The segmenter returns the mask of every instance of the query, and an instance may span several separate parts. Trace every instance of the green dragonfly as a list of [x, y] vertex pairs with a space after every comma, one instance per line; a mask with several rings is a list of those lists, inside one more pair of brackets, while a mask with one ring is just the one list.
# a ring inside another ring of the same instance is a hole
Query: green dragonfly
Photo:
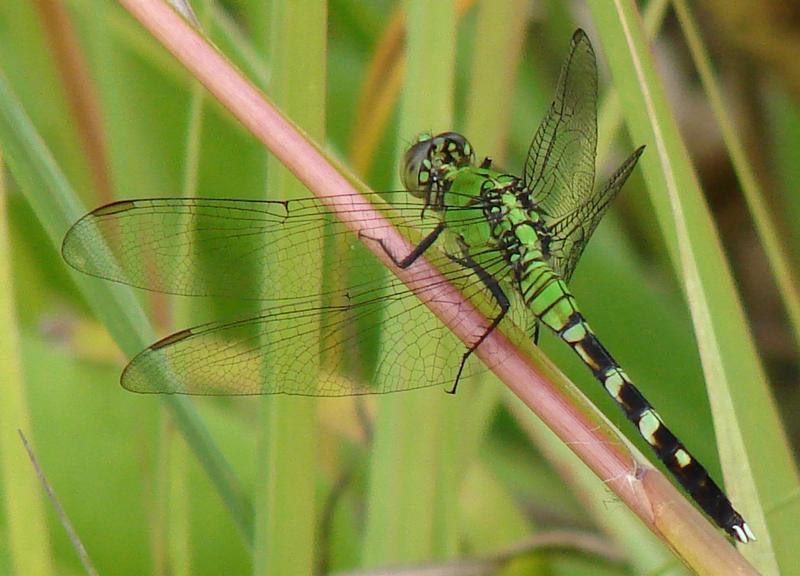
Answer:
[[[584, 248], [605, 212], [635, 166], [644, 147], [637, 149], [599, 190], [595, 188], [597, 70], [594, 52], [586, 33], [577, 30], [559, 79], [555, 99], [531, 142], [522, 178], [492, 170], [490, 158], [476, 166], [473, 148], [463, 136], [453, 132], [423, 136], [406, 151], [401, 174], [406, 190], [374, 198], [387, 223], [421, 239], [413, 251], [400, 257], [385, 250], [397, 267], [408, 268], [422, 255], [442, 273], [419, 283], [436, 292], [444, 278], [471, 300], [489, 302], [489, 322], [467, 347], [434, 321], [410, 312], [423, 306], [413, 292], [371, 262], [357, 237], [315, 198], [280, 201], [186, 198], [167, 198], [121, 201], [98, 208], [81, 219], [68, 231], [61, 250], [66, 261], [76, 269], [95, 276], [154, 291], [180, 295], [232, 297], [270, 303], [257, 315], [233, 321], [207, 323], [168, 336], [139, 353], [122, 372], [123, 387], [138, 392], [202, 394], [286, 394], [333, 396], [390, 392], [445, 383], [451, 392], [477, 368], [469, 359], [488, 334], [510, 320], [528, 330], [535, 341], [541, 324], [569, 344], [688, 493], [721, 528], [741, 542], [755, 540], [752, 531], [708, 473], [672, 433], [590, 329], [567, 286]], [[378, 378], [363, 377], [366, 359], [357, 357], [365, 342], [381, 342], [371, 368]], [[312, 274], [327, 259], [325, 282]], [[253, 270], [259, 270], [264, 281], [253, 281]], [[319, 370], [310, 374], [304, 367], [319, 364]]]

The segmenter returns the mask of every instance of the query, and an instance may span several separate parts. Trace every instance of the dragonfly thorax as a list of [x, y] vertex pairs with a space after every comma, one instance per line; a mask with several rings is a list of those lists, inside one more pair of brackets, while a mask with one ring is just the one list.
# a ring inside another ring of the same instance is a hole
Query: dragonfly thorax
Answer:
[[538, 211], [531, 202], [527, 188], [521, 180], [509, 175], [503, 175], [493, 180], [497, 187], [485, 186], [481, 193], [481, 198], [487, 220], [490, 224], [491, 243], [498, 247], [512, 267], [533, 254], [535, 258], [545, 257], [547, 243], [549, 239], [549, 232]]
[[425, 200], [425, 205], [435, 208], [441, 204], [444, 192], [449, 188], [452, 173], [460, 169], [474, 164], [474, 150], [466, 138], [460, 134], [453, 132], [445, 132], [434, 136], [427, 134], [420, 135], [416, 144], [412, 145], [405, 153], [401, 172], [401, 177], [404, 187], [414, 196]]

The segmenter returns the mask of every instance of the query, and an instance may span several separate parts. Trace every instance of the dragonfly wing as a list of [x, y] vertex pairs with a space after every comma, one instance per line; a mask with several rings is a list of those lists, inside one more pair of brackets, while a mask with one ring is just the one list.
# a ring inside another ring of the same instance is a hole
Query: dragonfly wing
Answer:
[[[454, 383], [464, 345], [431, 314], [420, 309], [425, 307], [397, 278], [387, 276], [383, 287], [370, 286], [330, 295], [323, 307], [311, 298], [283, 304], [265, 310], [256, 316], [236, 321], [209, 323], [178, 332], [152, 345], [135, 357], [126, 368], [122, 377], [123, 386], [132, 391], [150, 393], [183, 393], [204, 395], [269, 394], [277, 393], [314, 396], [342, 396], [371, 393], [384, 393], [436, 385], [448, 387]], [[436, 291], [442, 281], [457, 284], [468, 298], [474, 298], [486, 290], [471, 271], [457, 267], [444, 254], [432, 257], [441, 265], [450, 264], [451, 270], [446, 280], [439, 276], [430, 278], [423, 291]], [[483, 369], [478, 362], [469, 362], [464, 379]], [[381, 343], [372, 358], [369, 344]]]
[[[338, 250], [339, 270], [350, 269], [365, 257], [365, 253], [352, 248], [359, 243], [353, 233], [342, 223], [334, 218], [318, 198], [283, 201], [257, 201], [193, 198], [164, 198], [122, 201], [98, 208], [82, 218], [68, 231], [62, 246], [62, 255], [71, 266], [88, 274], [149, 290], [178, 295], [235, 297], [241, 299], [278, 301], [283, 299], [310, 296], [311, 291], [319, 292], [319, 287], [304, 281], [296, 266], [287, 265], [287, 259], [321, 263], [323, 251], [321, 237], [342, 239], [346, 244]], [[413, 219], [415, 229], [421, 226], [419, 205], [399, 203], [385, 216], [394, 226], [407, 229]], [[295, 278], [285, 278], [287, 266]]]
[[[217, 295], [269, 301], [269, 307], [252, 317], [234, 321], [206, 324], [168, 336], [137, 355], [126, 368], [122, 382], [125, 387], [140, 392], [207, 394], [260, 394], [277, 393], [334, 396], [393, 391], [438, 384], [452, 386], [465, 346], [429, 312], [412, 313], [422, 305], [415, 295], [376, 261], [351, 231], [332, 216], [316, 197], [282, 202], [182, 198], [123, 201], [95, 210], [76, 223], [65, 238], [62, 251], [70, 265], [89, 274], [151, 290], [184, 295]], [[442, 282], [453, 283], [469, 299], [488, 292], [473, 272], [457, 265], [445, 252], [431, 248], [424, 257], [445, 274], [432, 276], [423, 289], [436, 291]], [[400, 201], [381, 209], [383, 217], [394, 226], [421, 232], [439, 220], [424, 221], [419, 205]], [[314, 281], [304, 266], [316, 263], [325, 267], [321, 283]], [[506, 269], [501, 255], [495, 256], [490, 273], [499, 275]], [[489, 299], [487, 314], [497, 314], [497, 304]], [[478, 368], [479, 362], [470, 362], [466, 374]], [[264, 279], [254, 278], [254, 270], [262, 270]]]
[[545, 218], [553, 235], [550, 240], [551, 264], [565, 281], [569, 281], [588, 241], [610, 205], [634, 168], [644, 149], [643, 145], [633, 152], [611, 177], [605, 187], [598, 193], [587, 198], [585, 202], [577, 207], [571, 212], [559, 218]]
[[587, 35], [580, 29], [573, 35], [570, 52], [561, 70], [555, 98], [531, 143], [525, 167], [524, 179], [551, 235], [548, 246], [552, 268], [568, 282], [588, 241], [608, 207], [636, 164], [643, 148], [637, 149], [614, 174], [604, 189], [595, 190], [594, 185], [597, 132], [597, 74], [595, 54]]
[[597, 72], [594, 51], [586, 34], [580, 29], [573, 34], [570, 52], [562, 68], [558, 82], [555, 98], [532, 140], [525, 165], [523, 180], [532, 194], [532, 198], [543, 212], [555, 218], [569, 213], [586, 202], [593, 191], [597, 134]]

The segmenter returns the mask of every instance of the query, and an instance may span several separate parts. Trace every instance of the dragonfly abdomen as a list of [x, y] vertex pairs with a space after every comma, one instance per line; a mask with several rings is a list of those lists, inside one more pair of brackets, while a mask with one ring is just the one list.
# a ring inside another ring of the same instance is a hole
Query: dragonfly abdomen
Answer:
[[593, 333], [580, 311], [562, 276], [555, 270], [544, 253], [543, 244], [547, 231], [536, 225], [540, 220], [535, 208], [523, 204], [518, 196], [503, 194], [504, 216], [494, 228], [499, 245], [506, 251], [505, 258], [514, 270], [516, 287], [520, 292], [528, 309], [572, 348], [636, 427], [640, 434], [682, 486], [711, 518], [732, 536], [743, 543], [755, 539], [749, 527], [705, 469], [665, 425], [655, 410], [633, 384], [623, 370]]
[[563, 281], [552, 269], [549, 264], [543, 261], [532, 262], [520, 276], [521, 291], [526, 305], [538, 319], [556, 333], [577, 310], [574, 299]]
[[733, 537], [744, 543], [755, 539], [747, 524], [706, 470], [666, 426], [657, 413], [594, 334], [580, 312], [576, 310], [568, 320], [556, 330], [557, 335], [567, 343], [590, 369], [596, 378], [620, 407], [655, 453], [684, 488], [709, 516]]

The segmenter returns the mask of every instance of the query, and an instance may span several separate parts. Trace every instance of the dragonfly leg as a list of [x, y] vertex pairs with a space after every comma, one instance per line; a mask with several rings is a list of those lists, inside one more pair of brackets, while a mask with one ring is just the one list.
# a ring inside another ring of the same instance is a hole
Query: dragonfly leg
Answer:
[[447, 390], [448, 393], [455, 394], [462, 373], [467, 361], [471, 355], [497, 327], [509, 311], [510, 307], [510, 303], [499, 282], [473, 259], [468, 254], [461, 257], [457, 257], [448, 255], [451, 260], [463, 266], [472, 270], [491, 293], [500, 308], [499, 312], [492, 321], [488, 328], [482, 333], [475, 343], [469, 346], [467, 350], [463, 355], [455, 380], [451, 389]]
[[434, 243], [444, 230], [446, 226], [444, 222], [440, 222], [408, 255], [400, 259], [390, 252], [385, 245], [383, 239], [378, 239], [372, 238], [364, 234], [359, 233], [359, 237], [368, 238], [377, 241], [396, 266], [402, 269], [408, 268], [417, 259]]
[[486, 156], [483, 160], [479, 167], [482, 169], [487, 169], [491, 168], [492, 161], [492, 157]]

